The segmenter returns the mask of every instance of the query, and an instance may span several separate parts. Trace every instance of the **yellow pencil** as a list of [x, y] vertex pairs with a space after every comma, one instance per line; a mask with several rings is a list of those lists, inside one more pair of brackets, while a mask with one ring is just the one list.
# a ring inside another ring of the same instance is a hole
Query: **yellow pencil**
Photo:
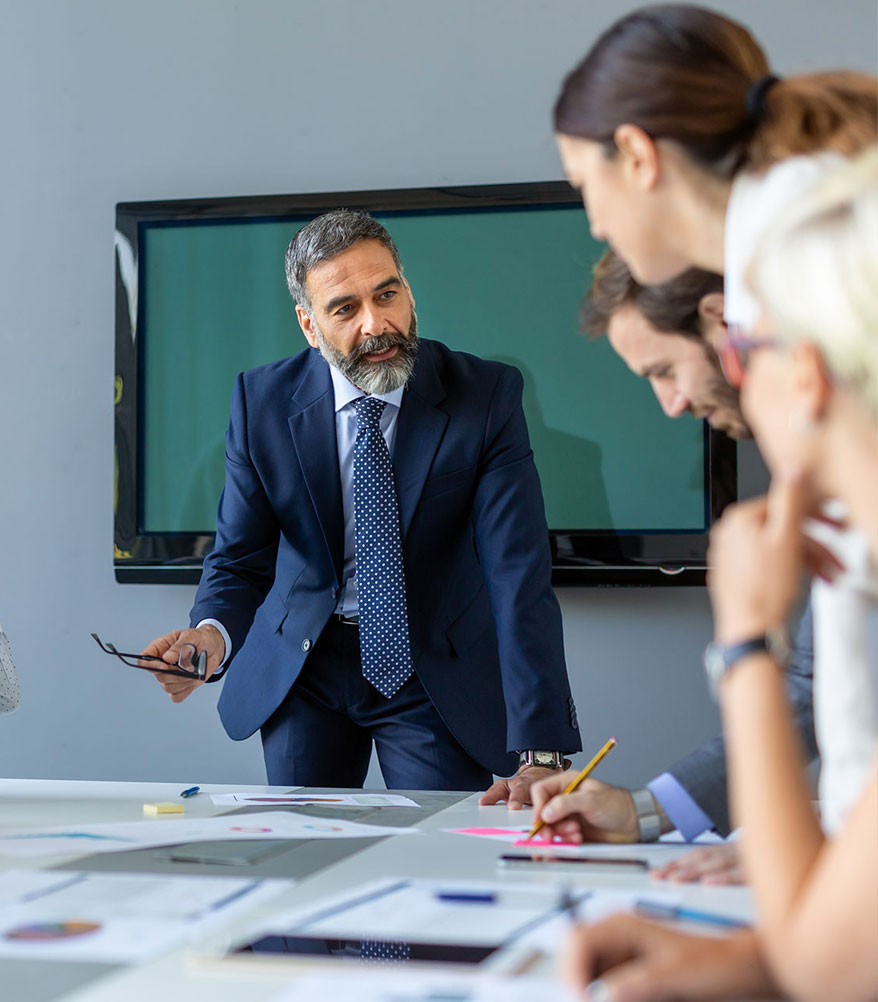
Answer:
[[[606, 743], [591, 760], [568, 785], [561, 795], [566, 796], [575, 790], [617, 743], [617, 739], [611, 738]], [[530, 840], [543, 826], [545, 822], [541, 819], [531, 830], [525, 841]]]

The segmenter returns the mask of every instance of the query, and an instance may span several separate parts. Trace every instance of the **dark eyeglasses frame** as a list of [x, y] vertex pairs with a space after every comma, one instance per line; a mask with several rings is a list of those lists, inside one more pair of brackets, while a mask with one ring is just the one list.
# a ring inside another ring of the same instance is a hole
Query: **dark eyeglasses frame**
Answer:
[[[205, 680], [207, 673], [207, 651], [199, 652], [194, 644], [184, 644], [181, 648], [176, 668], [170, 665], [159, 656], [142, 654], [132, 654], [119, 652], [113, 644], [102, 642], [96, 632], [91, 635], [102, 651], [115, 657], [127, 666], [155, 673], [171, 675], [188, 679]], [[192, 649], [191, 660], [194, 667], [191, 671], [182, 667], [182, 663], [186, 649]], [[156, 668], [141, 663], [143, 661], [157, 662]]]

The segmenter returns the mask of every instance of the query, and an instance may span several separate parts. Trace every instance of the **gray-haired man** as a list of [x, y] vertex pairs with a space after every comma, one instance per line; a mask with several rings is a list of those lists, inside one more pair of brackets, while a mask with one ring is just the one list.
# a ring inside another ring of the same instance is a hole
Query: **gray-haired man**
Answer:
[[[261, 731], [269, 783], [361, 787], [374, 740], [385, 781], [393, 788], [485, 789], [493, 772], [506, 775], [520, 768], [522, 787], [560, 767], [566, 752], [581, 748], [564, 660], [560, 613], [550, 583], [550, 558], [543, 502], [521, 406], [522, 379], [517, 370], [418, 339], [414, 301], [390, 233], [366, 214], [341, 209], [313, 220], [290, 242], [286, 275], [309, 350], [238, 376], [227, 438], [226, 483], [218, 510], [216, 547], [207, 559], [188, 630], [168, 634], [146, 648], [172, 662], [185, 641], [208, 651], [210, 673], [227, 668], [219, 709], [226, 731], [237, 740]], [[198, 683], [158, 676], [174, 700], [185, 698]]]

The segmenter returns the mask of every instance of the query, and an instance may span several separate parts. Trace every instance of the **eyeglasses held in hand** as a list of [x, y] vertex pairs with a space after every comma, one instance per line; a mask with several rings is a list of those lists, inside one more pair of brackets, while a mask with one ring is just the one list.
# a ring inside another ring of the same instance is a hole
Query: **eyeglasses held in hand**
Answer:
[[[198, 651], [194, 644], [186, 643], [182, 645], [175, 667], [166, 662], [159, 656], [153, 655], [120, 653], [112, 643], [103, 643], [95, 632], [91, 634], [103, 652], [115, 657], [128, 666], [157, 673], [204, 681], [207, 674], [207, 651]], [[149, 662], [157, 664], [146, 664], [142, 662]]]

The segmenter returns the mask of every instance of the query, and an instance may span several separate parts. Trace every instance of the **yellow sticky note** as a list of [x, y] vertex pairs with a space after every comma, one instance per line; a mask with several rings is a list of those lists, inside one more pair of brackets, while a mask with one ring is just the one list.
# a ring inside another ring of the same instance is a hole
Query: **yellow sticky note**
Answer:
[[143, 803], [143, 815], [180, 814], [184, 812], [184, 804], [173, 802], [160, 802], [158, 803]]

